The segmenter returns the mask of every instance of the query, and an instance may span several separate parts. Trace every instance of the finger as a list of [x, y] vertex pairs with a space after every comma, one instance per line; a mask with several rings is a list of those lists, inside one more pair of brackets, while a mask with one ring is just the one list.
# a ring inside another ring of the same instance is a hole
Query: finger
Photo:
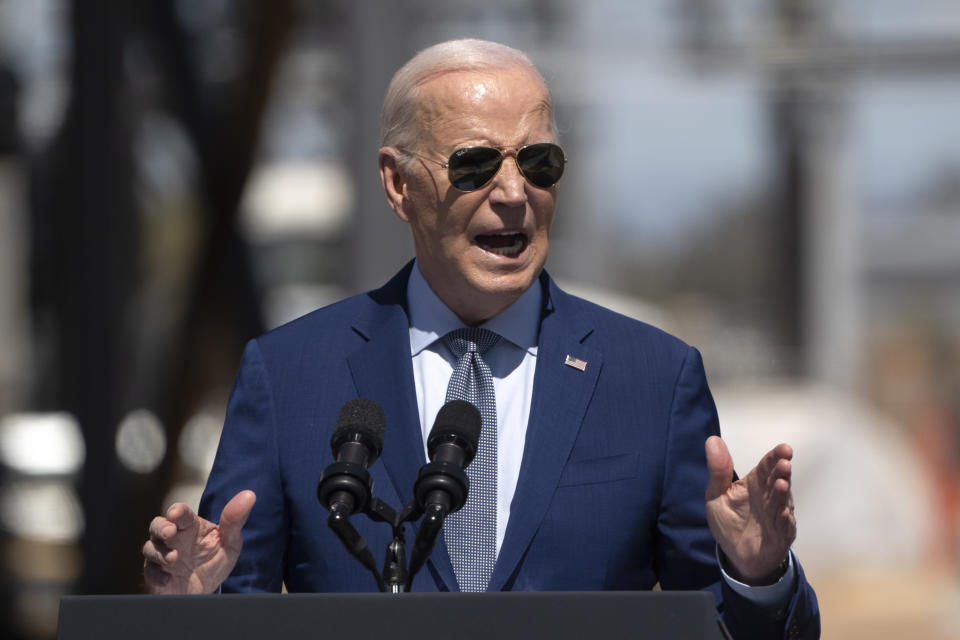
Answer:
[[719, 436], [712, 436], [705, 441], [705, 448], [709, 478], [706, 490], [706, 500], [712, 500], [724, 494], [733, 482], [733, 461], [725, 444]]
[[154, 592], [162, 590], [168, 584], [172, 578], [171, 574], [165, 571], [159, 566], [149, 561], [145, 561], [143, 570], [145, 582]]
[[785, 492], [789, 492], [792, 481], [792, 464], [790, 460], [784, 459], [780, 459], [766, 477], [761, 480], [765, 482], [765, 489], [770, 495], [782, 497]]
[[791, 545], [796, 538], [797, 530], [797, 523], [792, 504], [784, 507], [779, 514], [778, 522], [779, 530], [784, 539], [785, 546]]
[[789, 482], [782, 478], [775, 481], [764, 499], [763, 511], [770, 524], [784, 540], [784, 544], [789, 545], [796, 537], [796, 521], [794, 515], [793, 497]]
[[764, 500], [763, 511], [771, 524], [775, 524], [779, 526], [785, 514], [790, 515], [792, 510], [792, 494], [787, 483], [783, 480], [778, 480], [771, 492], [766, 495]]
[[773, 469], [772, 475], [777, 478], [781, 478], [789, 481], [792, 474], [792, 462], [790, 459], [780, 458]]
[[781, 518], [789, 520], [795, 520], [795, 511], [792, 499], [791, 499], [781, 508], [780, 513]]
[[163, 516], [156, 516], [151, 522], [149, 529], [150, 539], [157, 541], [166, 541], [173, 537], [177, 532], [177, 525]]
[[766, 473], [771, 472], [778, 464], [782, 460], [792, 460], [793, 454], [793, 450], [791, 446], [785, 443], [782, 443], [777, 445], [765, 454], [758, 466]]
[[773, 453], [780, 459], [792, 460], [794, 453], [792, 446], [786, 443], [782, 443], [773, 448]]
[[220, 535], [224, 546], [232, 548], [239, 548], [242, 543], [241, 531], [249, 516], [256, 501], [256, 494], [252, 491], [246, 490], [238, 493], [225, 505], [220, 518]]
[[773, 484], [773, 495], [785, 503], [791, 494], [791, 484], [788, 478], [777, 478]]
[[778, 469], [790, 471], [790, 462], [793, 456], [793, 451], [790, 445], [781, 443], [766, 453], [757, 465], [756, 469], [760, 482], [769, 489], [776, 477], [783, 477], [782, 473], [778, 473]]
[[197, 525], [199, 518], [185, 503], [175, 503], [168, 508], [166, 518], [175, 525], [178, 531], [183, 531], [191, 528]]
[[166, 567], [174, 563], [179, 555], [176, 549], [171, 549], [162, 543], [158, 543], [148, 540], [144, 545], [142, 549], [142, 554], [147, 561], [154, 563], [162, 567]]

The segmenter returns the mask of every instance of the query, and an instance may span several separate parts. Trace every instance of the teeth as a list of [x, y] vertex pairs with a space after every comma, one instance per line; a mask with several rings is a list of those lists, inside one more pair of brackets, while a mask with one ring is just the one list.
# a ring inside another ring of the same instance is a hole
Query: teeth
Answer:
[[504, 247], [488, 247], [487, 249], [489, 252], [504, 256], [515, 256], [521, 252], [523, 245], [523, 237], [518, 235], [514, 237], [512, 245]]
[[[509, 257], [516, 256], [523, 250], [525, 242], [525, 234], [516, 232], [498, 232], [498, 233], [482, 235], [477, 238], [479, 245], [485, 250], [494, 254]], [[484, 241], [484, 238], [498, 238], [496, 242], [488, 241]], [[509, 242], [504, 242], [504, 240], [509, 240]]]

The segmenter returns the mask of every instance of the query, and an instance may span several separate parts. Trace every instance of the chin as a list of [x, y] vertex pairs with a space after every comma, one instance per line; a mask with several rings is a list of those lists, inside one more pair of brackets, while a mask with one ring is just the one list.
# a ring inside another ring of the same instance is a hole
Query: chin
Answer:
[[513, 259], [506, 259], [502, 257], [491, 257], [489, 253], [484, 253], [482, 264], [475, 264], [475, 275], [474, 282], [484, 284], [483, 288], [491, 292], [498, 290], [505, 292], [511, 292], [522, 293], [536, 281], [543, 269], [545, 260], [539, 259], [540, 253], [531, 245], [524, 253]]
[[521, 271], [510, 272], [506, 273], [501, 272], [485, 273], [473, 280], [474, 288], [484, 295], [494, 297], [501, 296], [505, 298], [516, 299], [526, 291], [537, 279], [541, 269], [528, 268]]

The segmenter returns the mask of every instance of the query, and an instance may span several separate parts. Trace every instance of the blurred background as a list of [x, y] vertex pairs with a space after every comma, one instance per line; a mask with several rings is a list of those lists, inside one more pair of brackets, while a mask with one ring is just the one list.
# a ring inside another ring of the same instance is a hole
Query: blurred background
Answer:
[[380, 100], [393, 71], [419, 49], [448, 38], [476, 35], [527, 50], [552, 85], [562, 144], [569, 156], [547, 269], [569, 290], [669, 330], [702, 349], [728, 443], [743, 472], [778, 440], [794, 444], [799, 554], [822, 602], [824, 638], [960, 638], [960, 117], [960, 6], [952, 0], [532, 0], [440, 1], [286, 0], [0, 0], [0, 638], [53, 638], [61, 595], [142, 592], [140, 551], [150, 519], [176, 499], [196, 505], [214, 453], [232, 380], [245, 341], [310, 309], [383, 283], [413, 254], [407, 231], [385, 205], [376, 166]]

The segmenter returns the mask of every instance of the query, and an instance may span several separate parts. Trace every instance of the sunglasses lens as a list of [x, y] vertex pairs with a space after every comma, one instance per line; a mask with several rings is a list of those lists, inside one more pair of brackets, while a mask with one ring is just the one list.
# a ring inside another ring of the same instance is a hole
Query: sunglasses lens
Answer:
[[535, 186], [542, 188], [547, 188], [557, 183], [563, 175], [565, 163], [563, 151], [558, 145], [550, 143], [537, 143], [525, 147], [518, 152], [517, 157], [518, 166], [526, 179]]
[[457, 189], [463, 191], [473, 191], [480, 188], [492, 179], [498, 171], [503, 159], [502, 154], [496, 149], [488, 147], [470, 147], [456, 150], [450, 157], [448, 163], [448, 173], [451, 184]]
[[[479, 189], [488, 183], [497, 173], [503, 161], [503, 155], [499, 150], [489, 147], [469, 147], [454, 151], [448, 162], [448, 173], [451, 184], [458, 190], [467, 192]], [[558, 145], [551, 143], [536, 143], [523, 148], [517, 154], [517, 164], [525, 179], [537, 187], [547, 188], [557, 183], [563, 175], [565, 159], [562, 149]]]

